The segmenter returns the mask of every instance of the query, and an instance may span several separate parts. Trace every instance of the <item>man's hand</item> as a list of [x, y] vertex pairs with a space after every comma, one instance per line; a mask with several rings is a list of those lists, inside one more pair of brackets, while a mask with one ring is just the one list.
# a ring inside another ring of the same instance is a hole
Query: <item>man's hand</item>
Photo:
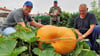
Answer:
[[56, 15], [59, 15], [59, 12], [57, 12]]
[[79, 36], [77, 40], [81, 40], [80, 41], [84, 39], [85, 38], [81, 35], [82, 36]]
[[52, 16], [55, 14], [51, 13], [49, 14]]
[[41, 27], [45, 26], [41, 24], [34, 21], [31, 21], [33, 22], [29, 22], [34, 26], [39, 27]]
[[40, 27], [46, 26], [41, 24], [41, 26]]
[[22, 25], [22, 27], [25, 27], [25, 23], [23, 22], [18, 22], [16, 23]]

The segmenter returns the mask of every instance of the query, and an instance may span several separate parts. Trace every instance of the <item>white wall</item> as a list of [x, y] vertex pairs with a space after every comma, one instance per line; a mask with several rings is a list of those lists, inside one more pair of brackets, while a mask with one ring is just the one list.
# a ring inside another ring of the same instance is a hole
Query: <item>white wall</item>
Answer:
[[9, 11], [1, 10], [0, 8], [0, 13], [9, 13]]

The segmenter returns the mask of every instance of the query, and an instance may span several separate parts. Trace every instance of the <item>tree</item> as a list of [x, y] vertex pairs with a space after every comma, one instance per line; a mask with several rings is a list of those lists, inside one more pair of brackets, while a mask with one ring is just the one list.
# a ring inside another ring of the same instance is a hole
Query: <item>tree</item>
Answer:
[[[100, 25], [100, 14], [99, 16], [100, 12], [100, 0], [99, 0], [96, 2], [96, 0], [95, 0], [91, 2], [91, 6], [92, 8], [91, 12], [95, 14], [98, 20], [98, 21]], [[95, 3], [97, 3], [98, 1], [98, 4]], [[97, 6], [96, 7], [96, 5], [97, 5]]]
[[93, 10], [94, 9], [96, 8], [96, 1], [95, 0], [91, 2], [91, 6]]
[[100, 0], [98, 0], [98, 9], [100, 13]]
[[64, 11], [63, 10], [61, 17], [60, 21], [61, 19], [60, 24], [60, 26], [66, 26], [68, 22], [68, 20], [72, 18], [72, 17], [71, 13]]

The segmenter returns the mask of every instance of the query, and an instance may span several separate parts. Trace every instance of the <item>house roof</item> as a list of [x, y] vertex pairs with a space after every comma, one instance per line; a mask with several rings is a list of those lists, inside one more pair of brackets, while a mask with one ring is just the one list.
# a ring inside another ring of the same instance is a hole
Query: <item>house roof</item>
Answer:
[[0, 17], [8, 17], [6, 16], [10, 13], [0, 13]]
[[0, 9], [7, 11], [11, 11], [12, 10], [5, 8], [7, 7], [0, 7]]

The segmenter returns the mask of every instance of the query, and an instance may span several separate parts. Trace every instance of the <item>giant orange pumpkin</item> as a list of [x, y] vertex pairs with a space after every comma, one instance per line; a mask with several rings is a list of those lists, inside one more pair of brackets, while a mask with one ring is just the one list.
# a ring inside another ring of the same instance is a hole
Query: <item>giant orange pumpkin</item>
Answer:
[[40, 46], [42, 42], [51, 43], [51, 45], [55, 48], [55, 52], [60, 53], [58, 54], [63, 54], [68, 53], [72, 51], [73, 51], [76, 46], [76, 37], [74, 33], [71, 29], [63, 27], [58, 27], [50, 25], [46, 25], [48, 26], [45, 26], [41, 28], [37, 31], [37, 37], [40, 37], [39, 41], [40, 40], [39, 44], [39, 48], [41, 48], [41, 46]]

